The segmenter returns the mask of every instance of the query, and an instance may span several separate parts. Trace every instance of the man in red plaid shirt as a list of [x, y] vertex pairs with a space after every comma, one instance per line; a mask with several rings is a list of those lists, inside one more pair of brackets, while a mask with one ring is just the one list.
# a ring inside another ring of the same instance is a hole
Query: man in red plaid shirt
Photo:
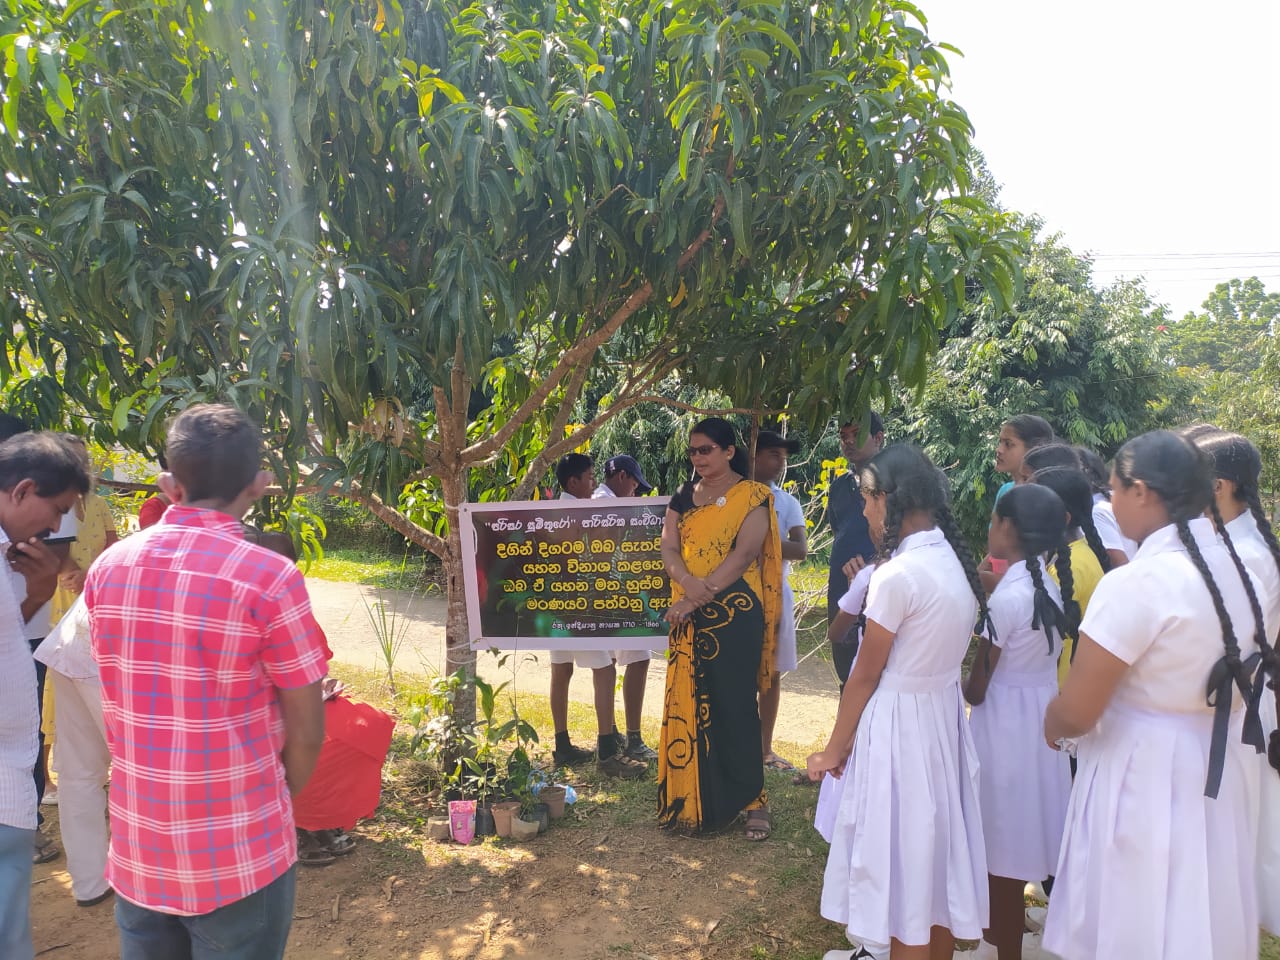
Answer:
[[173, 503], [160, 523], [108, 549], [88, 571], [84, 593], [102, 685], [104, 719], [113, 766], [110, 789], [112, 832], [106, 877], [116, 891], [122, 960], [162, 960], [215, 957], [233, 960], [279, 960], [285, 950], [294, 904], [296, 841], [291, 798], [310, 777], [324, 736], [321, 682], [327, 671], [322, 642], [300, 572], [285, 557], [244, 540], [240, 519], [268, 484], [258, 430], [242, 413], [227, 405], [198, 405], [187, 410], [172, 424], [166, 447], [169, 470], [159, 481]]

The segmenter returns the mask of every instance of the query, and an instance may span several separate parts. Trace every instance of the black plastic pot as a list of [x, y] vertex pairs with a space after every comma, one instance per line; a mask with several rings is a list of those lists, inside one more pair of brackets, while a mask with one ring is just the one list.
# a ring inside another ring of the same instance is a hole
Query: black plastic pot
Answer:
[[491, 836], [496, 834], [496, 828], [490, 804], [487, 800], [476, 805], [475, 834], [478, 837]]
[[548, 804], [544, 803], [538, 803], [533, 806], [532, 813], [525, 819], [535, 819], [539, 825], [539, 834], [544, 833], [548, 829], [550, 821], [550, 810]]

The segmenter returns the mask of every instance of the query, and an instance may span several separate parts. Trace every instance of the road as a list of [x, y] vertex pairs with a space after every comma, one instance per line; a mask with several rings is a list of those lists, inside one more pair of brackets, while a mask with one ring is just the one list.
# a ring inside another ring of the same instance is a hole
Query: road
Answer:
[[[445, 601], [437, 596], [423, 596], [362, 585], [307, 578], [315, 616], [326, 633], [337, 662], [364, 668], [386, 670], [366, 608], [382, 599], [403, 625], [403, 643], [394, 663], [397, 672], [430, 676], [441, 672], [445, 659]], [[783, 694], [775, 739], [805, 748], [825, 739], [833, 725], [839, 696], [830, 665], [814, 656], [783, 679]], [[504, 668], [493, 655], [481, 652], [478, 662], [479, 675], [491, 683], [511, 679], [515, 690], [545, 695], [549, 689], [550, 669], [545, 651], [511, 656]], [[655, 657], [650, 664], [644, 712], [647, 717], [661, 717], [666, 662]], [[592, 702], [590, 670], [576, 670], [570, 688], [570, 699], [588, 704]], [[618, 715], [621, 720], [621, 699], [618, 695]]]

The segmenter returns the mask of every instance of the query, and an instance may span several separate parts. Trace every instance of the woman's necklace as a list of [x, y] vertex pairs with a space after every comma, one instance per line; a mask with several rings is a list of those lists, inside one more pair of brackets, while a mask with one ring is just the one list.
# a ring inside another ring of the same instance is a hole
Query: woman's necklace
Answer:
[[[726, 476], [726, 481], [723, 485], [723, 489], [713, 501], [717, 507], [724, 507], [727, 503], [727, 490], [732, 486], [735, 481], [735, 475], [731, 472]], [[709, 502], [711, 497], [720, 489], [722, 485], [717, 483], [714, 488], [704, 480], [699, 480], [700, 491]]]

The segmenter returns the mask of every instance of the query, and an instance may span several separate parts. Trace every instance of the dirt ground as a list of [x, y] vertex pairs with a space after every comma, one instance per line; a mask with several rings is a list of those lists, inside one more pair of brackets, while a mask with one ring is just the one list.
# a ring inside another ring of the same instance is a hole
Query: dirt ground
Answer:
[[[822, 950], [839, 945], [838, 933], [816, 915], [815, 880], [820, 880], [825, 851], [775, 835], [769, 843], [751, 844], [734, 832], [703, 840], [663, 834], [649, 817], [635, 815], [646, 794], [625, 803], [595, 794], [588, 784], [578, 804], [546, 834], [525, 845], [492, 840], [466, 847], [418, 840], [422, 827], [378, 818], [360, 826], [358, 850], [329, 867], [301, 869], [295, 915], [287, 957], [291, 960], [334, 958], [404, 960], [494, 960], [505, 958], [588, 960], [620, 957], [700, 960], [801, 955], [821, 956]], [[36, 868], [33, 911], [37, 956], [66, 960], [118, 960], [111, 901], [87, 910], [75, 906], [63, 860]], [[777, 811], [794, 822], [811, 810]], [[656, 795], [653, 784], [630, 788]]]

